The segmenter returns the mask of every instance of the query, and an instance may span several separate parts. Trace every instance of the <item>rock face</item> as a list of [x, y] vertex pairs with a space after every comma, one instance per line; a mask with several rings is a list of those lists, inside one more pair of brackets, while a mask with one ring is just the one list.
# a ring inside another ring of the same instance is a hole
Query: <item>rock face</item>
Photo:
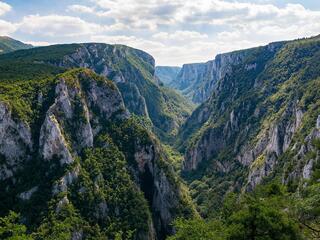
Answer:
[[175, 80], [172, 81], [171, 86], [181, 91], [186, 96], [191, 100], [196, 103], [202, 103], [210, 97], [213, 90], [219, 80], [232, 71], [232, 66], [239, 64], [243, 60], [246, 55], [246, 51], [237, 51], [239, 52], [234, 52], [222, 54], [216, 56], [215, 60], [210, 61], [203, 63], [185, 64], [177, 76]]
[[287, 163], [288, 166], [291, 166], [291, 168], [288, 167], [284, 174], [282, 179], [283, 183], [287, 184], [294, 181], [298, 181], [298, 182], [302, 179], [306, 180], [310, 180], [315, 169], [315, 165], [317, 165], [320, 161], [320, 153], [319, 146], [317, 144], [320, 140], [320, 129], [318, 124], [319, 116], [316, 121], [315, 127], [311, 129], [310, 133], [306, 136], [302, 142], [296, 142], [290, 150], [293, 156], [291, 162]]
[[238, 161], [239, 161], [244, 165], [251, 166], [248, 177], [248, 189], [252, 190], [257, 185], [267, 176], [273, 171], [278, 159], [282, 154], [286, 152], [290, 145], [292, 141], [294, 134], [298, 131], [301, 124], [301, 120], [303, 116], [303, 112], [292, 104], [286, 109], [286, 110], [281, 117], [276, 123], [272, 124], [268, 130], [263, 130], [265, 131], [258, 134], [259, 138], [257, 143], [253, 149], [247, 149], [242, 153], [237, 156]]
[[[94, 149], [99, 153], [105, 151], [111, 151], [112, 147], [122, 149], [120, 153], [115, 151], [107, 158], [120, 158], [125, 155], [125, 164], [119, 169], [113, 171], [130, 171], [133, 181], [127, 177], [134, 190], [134, 194], [145, 196], [141, 202], [150, 206], [134, 206], [137, 212], [128, 214], [137, 214], [146, 211], [151, 217], [144, 219], [148, 228], [137, 229], [136, 239], [149, 240], [161, 240], [173, 232], [171, 223], [178, 216], [177, 212], [183, 209], [189, 209], [192, 215], [192, 204], [183, 201], [185, 197], [180, 184], [158, 143], [147, 130], [140, 126], [141, 136], [137, 135], [127, 143], [135, 127], [130, 124], [131, 132], [123, 133], [122, 129], [114, 130], [115, 126], [130, 120], [130, 114], [126, 108], [120, 92], [113, 82], [95, 74], [89, 69], [73, 69], [55, 77], [49, 85], [52, 89], [52, 95], [38, 94], [34, 101], [45, 110], [42, 116], [36, 116], [37, 125], [33, 124], [33, 130], [17, 116], [14, 117], [10, 109], [10, 103], [0, 102], [0, 126], [1, 180], [16, 182], [17, 192], [9, 185], [1, 191], [14, 195], [18, 199], [27, 203], [30, 199], [36, 198], [44, 192], [48, 198], [55, 202], [55, 214], [60, 214], [63, 208], [73, 205], [79, 208], [79, 212], [85, 216], [89, 215], [99, 223], [109, 221], [111, 216], [119, 217], [132, 201], [138, 201], [138, 197], [134, 200], [132, 195], [125, 196], [125, 204], [119, 205], [100, 196], [98, 191], [112, 191], [104, 189], [106, 176], [118, 174], [114, 172], [103, 172], [103, 166], [107, 160], [100, 156], [92, 158], [98, 163], [91, 168], [98, 167], [93, 173], [88, 167], [91, 158], [85, 159], [86, 154]], [[41, 176], [48, 181], [42, 183], [31, 181], [25, 185], [21, 184], [24, 178], [33, 166], [37, 168], [37, 177]], [[84, 239], [85, 234], [80, 233], [85, 229], [76, 229], [73, 239]], [[83, 196], [91, 196], [81, 206], [76, 204]], [[91, 205], [85, 205], [94, 195], [99, 195]], [[96, 171], [102, 171], [96, 176], [91, 176]], [[78, 198], [74, 198], [74, 194], [80, 194]], [[132, 146], [128, 151], [126, 144]], [[101, 141], [109, 142], [101, 145]], [[91, 180], [93, 186], [88, 185]], [[113, 205], [113, 210], [108, 206]]]
[[154, 145], [150, 145], [142, 147], [138, 146], [134, 156], [135, 160], [138, 165], [138, 172], [137, 176], [140, 187], [143, 191], [147, 200], [152, 207], [153, 222], [159, 239], [165, 239], [166, 234], [171, 234], [174, 230], [170, 224], [176, 217], [175, 209], [179, 209], [179, 204], [188, 204], [181, 201], [182, 192], [176, 184], [174, 179], [164, 169], [159, 166], [160, 164], [159, 160], [161, 157], [161, 152], [158, 146]]
[[[105, 44], [84, 44], [79, 46], [79, 48], [73, 54], [65, 56], [62, 61], [58, 63], [59, 66], [71, 68], [74, 67], [82, 67], [91, 69], [95, 72], [112, 80], [116, 83], [125, 85], [134, 86], [135, 92], [131, 95], [132, 99], [127, 98], [124, 94], [124, 99], [129, 110], [138, 115], [147, 115], [145, 102], [140, 99], [145, 97], [141, 95], [139, 88], [140, 86], [138, 82], [139, 78], [143, 78], [140, 72], [132, 70], [129, 62], [126, 57], [132, 53], [152, 69], [147, 73], [153, 78], [154, 70], [154, 59], [150, 55], [139, 50], [135, 50], [120, 46], [119, 47]], [[141, 106], [135, 106], [130, 102], [138, 102]], [[118, 66], [115, 61], [119, 62]]]
[[[56, 87], [55, 92], [56, 97], [53, 104], [47, 112], [45, 120], [41, 128], [39, 146], [40, 144], [40, 153], [45, 160], [51, 159], [55, 156], [60, 158], [60, 164], [70, 164], [74, 161], [72, 155], [76, 155], [82, 151], [82, 149], [93, 146], [93, 138], [99, 131], [99, 124], [101, 124], [101, 118], [107, 120], [116, 113], [118, 119], [128, 116], [123, 103], [121, 97], [116, 88], [111, 88], [104, 83], [99, 84], [93, 79], [92, 79], [84, 72], [79, 74], [80, 81], [76, 79], [75, 82], [67, 83], [65, 79], [62, 77]], [[89, 112], [89, 109], [95, 109], [98, 113]], [[70, 146], [66, 138], [72, 138]], [[84, 83], [80, 83], [81, 78], [85, 78]], [[97, 125], [92, 128], [91, 123]], [[100, 120], [96, 117], [99, 113]], [[73, 148], [74, 153], [70, 152]]]
[[[189, 113], [184, 110], [187, 104], [179, 102], [177, 97], [171, 97], [171, 93], [168, 93], [166, 89], [159, 85], [158, 79], [155, 75], [155, 61], [152, 56], [145, 52], [135, 49], [120, 45], [111, 45], [94, 43], [77, 45], [73, 53], [66, 55], [61, 59], [48, 62], [57, 66], [70, 68], [79, 67], [89, 68], [98, 74], [106, 77], [116, 83], [120, 91], [127, 109], [131, 112], [139, 116], [143, 116], [151, 120], [154, 126], [164, 133], [169, 134], [176, 131]], [[169, 106], [182, 106], [180, 107], [167, 107]]]
[[[240, 192], [242, 190], [251, 191], [259, 184], [271, 178], [276, 174], [281, 175], [283, 183], [288, 184], [311, 178], [314, 167], [319, 158], [319, 152], [315, 146], [319, 138], [319, 94], [314, 90], [319, 87], [316, 80], [320, 75], [319, 71], [312, 72], [309, 68], [312, 64], [312, 69], [320, 69], [319, 64], [315, 64], [319, 43], [319, 38], [306, 40], [307, 44], [300, 41], [273, 43], [263, 47], [241, 51], [237, 55], [221, 56], [219, 66], [211, 69], [221, 69], [215, 75], [216, 82], [211, 92], [211, 96], [195, 110], [181, 129], [177, 143], [185, 153], [183, 169], [186, 174], [195, 174], [201, 180], [202, 176], [206, 182], [213, 181], [212, 185], [225, 183], [224, 188], [218, 193], [236, 190]], [[200, 75], [200, 79], [205, 79], [203, 73], [206, 68], [202, 67], [201, 75], [196, 69], [201, 69], [191, 65], [185, 67], [191, 74]], [[183, 88], [198, 81], [194, 78], [190, 81], [181, 73]], [[291, 65], [287, 62], [293, 60], [295, 62]], [[305, 58], [306, 52], [310, 58]], [[213, 65], [211, 61], [206, 66]], [[212, 186], [212, 192], [216, 191]]]
[[15, 119], [9, 106], [5, 102], [0, 102], [0, 160], [1, 158], [0, 167], [0, 180], [3, 180], [13, 176], [14, 172], [18, 169], [22, 162], [28, 160], [29, 157], [28, 154], [32, 149], [33, 145], [31, 135], [31, 129], [27, 124], [22, 121]]

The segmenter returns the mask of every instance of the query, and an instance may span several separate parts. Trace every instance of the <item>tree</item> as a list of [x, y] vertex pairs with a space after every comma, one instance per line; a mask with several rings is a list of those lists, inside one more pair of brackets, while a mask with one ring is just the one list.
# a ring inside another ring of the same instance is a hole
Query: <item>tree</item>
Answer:
[[209, 221], [207, 222], [199, 218], [195, 218], [195, 219], [188, 220], [184, 219], [177, 219], [174, 223], [176, 230], [177, 231], [175, 235], [168, 238], [168, 240], [196, 240], [194, 239], [201, 240], [221, 240], [226, 239], [226, 236], [223, 230], [223, 226], [220, 222], [216, 221]]
[[224, 204], [219, 214], [212, 219], [206, 221], [201, 219], [194, 219], [188, 220], [178, 219], [174, 225], [177, 231], [175, 235], [169, 238], [169, 240], [189, 240], [193, 239], [202, 240], [275, 240], [295, 240], [302, 239], [301, 236], [298, 221], [293, 217], [292, 210], [292, 204], [284, 187], [276, 184], [270, 184], [266, 186], [259, 187], [252, 193], [247, 193], [238, 198], [236, 194], [229, 194], [225, 197]]
[[320, 184], [317, 183], [307, 187], [301, 191], [301, 196], [296, 201], [296, 210], [297, 218], [305, 230], [305, 233], [309, 238], [320, 239]]
[[26, 234], [26, 227], [18, 222], [19, 220], [19, 214], [16, 213], [12, 211], [10, 211], [8, 216], [1, 218], [0, 219], [0, 239], [7, 240], [32, 240], [32, 238]]
[[287, 212], [270, 199], [258, 199], [247, 195], [246, 198], [240, 210], [231, 215], [230, 219], [228, 219], [229, 225], [228, 227], [229, 239], [232, 240], [246, 239], [251, 240], [278, 240], [289, 239], [291, 240], [300, 239], [299, 226], [294, 219], [291, 219]]

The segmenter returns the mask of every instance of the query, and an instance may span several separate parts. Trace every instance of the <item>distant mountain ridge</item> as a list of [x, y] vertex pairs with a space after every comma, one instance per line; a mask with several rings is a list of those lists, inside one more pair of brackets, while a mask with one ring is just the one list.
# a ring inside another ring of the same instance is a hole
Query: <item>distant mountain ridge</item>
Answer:
[[[202, 63], [194, 63], [184, 64], [175, 78], [171, 79], [169, 86], [179, 91], [187, 98], [194, 103], [200, 104], [207, 100], [211, 95], [219, 80], [232, 71], [233, 66], [240, 64], [244, 60], [250, 49], [241, 50], [220, 54], [217, 55], [214, 60], [212, 60]], [[162, 79], [173, 78], [167, 73], [171, 71], [167, 69], [167, 72], [163, 71], [162, 74]]]
[[18, 50], [24, 49], [28, 49], [34, 47], [30, 44], [26, 44], [22, 42], [11, 38], [6, 36], [0, 36], [0, 54], [3, 54]]

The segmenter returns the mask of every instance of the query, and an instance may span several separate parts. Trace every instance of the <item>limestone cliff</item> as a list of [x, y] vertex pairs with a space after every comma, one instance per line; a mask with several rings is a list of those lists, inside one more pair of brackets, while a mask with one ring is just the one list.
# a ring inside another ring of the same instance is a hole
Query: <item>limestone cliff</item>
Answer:
[[[44, 88], [33, 101], [41, 109], [46, 109], [41, 113], [37, 111], [29, 123], [25, 123], [18, 114], [13, 116], [11, 106], [15, 107], [13, 102], [0, 102], [0, 122], [1, 180], [3, 184], [1, 190], [4, 200], [1, 210], [18, 208], [17, 202], [27, 206], [32, 202], [44, 199], [34, 207], [43, 208], [39, 213], [30, 213], [28, 208], [21, 210], [24, 217], [31, 222], [35, 221], [48, 211], [47, 204], [53, 208], [53, 214], [61, 214], [65, 208], [75, 207], [83, 220], [91, 224], [98, 224], [101, 229], [109, 228], [118, 221], [123, 221], [123, 226], [118, 226], [121, 231], [133, 231], [135, 239], [163, 239], [173, 231], [171, 223], [177, 217], [186, 213], [193, 214], [192, 204], [187, 201], [188, 197], [173, 170], [168, 164], [168, 160], [155, 137], [131, 117], [115, 84], [87, 69], [73, 69], [48, 80], [45, 86], [53, 89], [46, 92]], [[73, 227], [72, 234], [82, 232], [77, 239], [86, 239], [86, 229], [79, 227]], [[37, 173], [29, 180], [30, 168], [37, 168]], [[125, 219], [126, 214], [129, 219], [138, 218], [132, 222]], [[110, 238], [115, 234], [109, 229]], [[42, 99], [49, 99], [45, 103]]]
[[227, 74], [231, 72], [234, 65], [240, 64], [246, 55], [247, 51], [238, 51], [236, 52], [226, 53], [217, 55], [215, 59], [211, 61], [205, 63], [201, 63], [185, 64], [180, 71], [175, 79], [171, 82], [171, 86], [181, 91], [181, 92], [195, 103], [201, 103], [209, 98], [218, 81], [222, 78]]
[[319, 157], [313, 142], [318, 141], [316, 126], [319, 113], [319, 95], [315, 89], [319, 89], [319, 68], [318, 64], [319, 38], [289, 42], [273, 43], [263, 47], [246, 50], [238, 64], [232, 66], [228, 73], [217, 81], [208, 100], [198, 107], [180, 130], [179, 137], [177, 144], [183, 152], [185, 148], [185, 158], [183, 169], [188, 176], [197, 176], [198, 180], [204, 179], [210, 183], [211, 189], [209, 193], [222, 195], [229, 191], [253, 190], [258, 184], [278, 176], [287, 184], [297, 183], [312, 175], [313, 164]]
[[[77, 46], [73, 53], [66, 55], [61, 59], [57, 61], [48, 61], [51, 63], [61, 67], [73, 68], [74, 67], [82, 67], [89, 68], [98, 74], [108, 78], [116, 83], [122, 95], [125, 105], [130, 112], [150, 119], [156, 129], [156, 133], [159, 131], [169, 135], [176, 131], [177, 129], [185, 119], [185, 116], [189, 114], [190, 108], [185, 100], [176, 97], [172, 98], [165, 88], [159, 86], [158, 79], [155, 75], [155, 61], [152, 56], [145, 52], [135, 49], [120, 45], [111, 45], [105, 44], [93, 43], [91, 44], [81, 44]], [[176, 104], [180, 108], [175, 108]]]

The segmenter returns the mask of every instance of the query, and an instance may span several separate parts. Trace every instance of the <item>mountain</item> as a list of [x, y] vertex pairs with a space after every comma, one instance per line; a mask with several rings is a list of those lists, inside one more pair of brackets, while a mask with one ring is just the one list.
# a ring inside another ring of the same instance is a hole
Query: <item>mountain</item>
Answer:
[[209, 98], [218, 81], [231, 71], [232, 66], [238, 64], [245, 58], [247, 51], [237, 51], [233, 52], [222, 54], [217, 55], [215, 59], [204, 63], [198, 63], [184, 64], [181, 70], [171, 84], [172, 87], [182, 92], [182, 94], [195, 103], [199, 104], [203, 102]]
[[285, 185], [292, 192], [299, 192], [306, 185], [308, 181], [315, 182], [319, 179], [318, 169], [320, 128], [320, 84], [320, 37], [286, 42], [272, 43], [266, 46], [241, 51], [234, 53], [239, 61], [233, 61], [226, 74], [215, 83], [210, 97], [196, 109], [180, 130], [177, 140], [177, 145], [181, 151], [185, 152], [183, 170], [185, 179], [189, 182], [193, 198], [198, 205], [200, 212], [205, 216], [219, 209], [226, 193], [231, 192], [241, 193], [254, 190], [258, 185], [272, 181], [277, 181]]
[[33, 47], [32, 45], [28, 44], [26, 44], [17, 40], [11, 38], [6, 36], [0, 36], [0, 54], [2, 54], [18, 50], [24, 49], [28, 49]]
[[[311, 38], [271, 43], [264, 46], [222, 54], [207, 63], [185, 64], [174, 79], [169, 68], [155, 68], [153, 57], [145, 52], [125, 46], [94, 43], [56, 45], [15, 51], [0, 55], [0, 238], [33, 239], [132, 239], [136, 240], [243, 239], [283, 239], [319, 239], [320, 225], [319, 203], [320, 195], [320, 36]], [[160, 79], [159, 72], [173, 80], [166, 87]], [[199, 106], [195, 106], [172, 88], [177, 89]]]
[[161, 82], [168, 86], [174, 80], [175, 80], [178, 74], [181, 69], [180, 67], [161, 66], [156, 66], [155, 71], [155, 75], [159, 78]]
[[94, 43], [80, 44], [61, 45], [35, 48], [23, 51], [19, 51], [9, 56], [7, 61], [11, 61], [11, 59], [20, 59], [26, 64], [32, 64], [36, 63], [40, 65], [47, 62], [51, 67], [56, 66], [64, 68], [72, 68], [83, 67], [91, 69], [96, 73], [108, 78], [116, 83], [124, 100], [125, 105], [131, 113], [145, 117], [146, 120], [151, 122], [155, 133], [163, 140], [171, 138], [176, 133], [178, 128], [191, 113], [193, 106], [185, 99], [177, 93], [164, 87], [159, 86], [154, 75], [155, 69], [153, 57], [143, 51], [120, 45], [113, 45]]
[[[140, 86], [144, 96], [151, 94], [159, 99], [152, 98], [153, 103], [169, 105], [173, 100], [166, 96], [164, 90], [152, 82], [153, 61], [151, 57], [143, 52], [126, 47], [101, 44], [76, 44], [72, 45], [60, 45], [22, 50], [0, 56], [0, 216], [14, 216], [9, 210], [19, 212], [21, 221], [35, 239], [138, 239], [144, 240], [163, 239], [173, 231], [172, 222], [176, 217], [188, 217], [196, 214], [185, 187], [174, 171], [169, 158], [159, 141], [151, 131], [152, 127], [141, 116], [148, 114], [146, 109], [139, 117], [129, 112], [139, 112], [139, 106], [130, 104], [130, 93], [133, 100], [140, 99], [140, 103], [152, 104], [139, 95], [134, 95], [130, 90], [130, 86], [138, 92]], [[152, 117], [157, 110], [158, 105], [149, 110]], [[108, 75], [112, 81], [101, 75]], [[118, 88], [123, 90], [122, 95]]]

